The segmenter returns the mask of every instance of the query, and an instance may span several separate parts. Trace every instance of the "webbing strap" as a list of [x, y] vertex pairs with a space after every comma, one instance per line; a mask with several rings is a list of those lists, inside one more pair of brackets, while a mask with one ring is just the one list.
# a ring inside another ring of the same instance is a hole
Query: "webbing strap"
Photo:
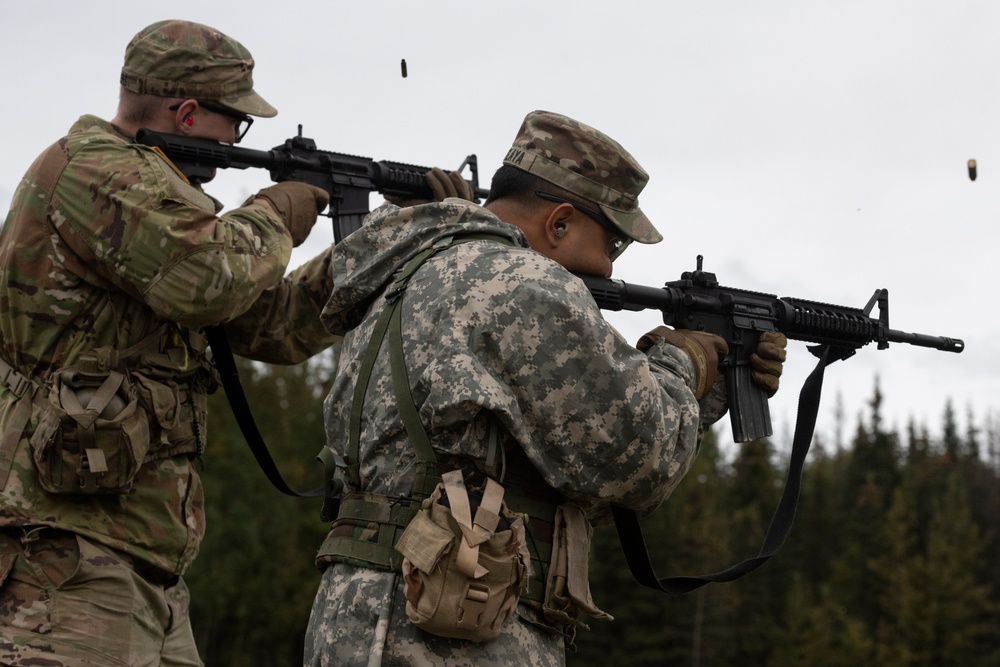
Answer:
[[362, 364], [352, 400], [349, 430], [349, 439], [346, 463], [349, 478], [356, 483], [360, 483], [360, 437], [364, 400], [377, 356], [387, 332], [389, 336], [391, 374], [400, 417], [417, 455], [416, 476], [412, 493], [415, 497], [428, 497], [439, 480], [435, 455], [413, 399], [405, 363], [402, 341], [401, 306], [403, 295], [411, 277], [431, 256], [456, 244], [476, 240], [491, 240], [512, 246], [511, 240], [496, 235], [475, 233], [458, 237], [446, 236], [416, 255], [403, 265], [386, 291], [387, 306], [376, 321]]
[[327, 536], [318, 555], [335, 557], [338, 561], [364, 567], [394, 570], [400, 568], [402, 557], [394, 548], [398, 537], [419, 508], [419, 501], [430, 496], [440, 479], [436, 457], [414, 401], [406, 368], [402, 340], [401, 304], [403, 295], [411, 277], [431, 256], [458, 243], [486, 239], [512, 246], [508, 239], [491, 234], [469, 234], [457, 238], [446, 237], [412, 257], [398, 272], [385, 294], [386, 306], [377, 319], [364, 355], [353, 394], [349, 425], [349, 440], [345, 459], [337, 464], [344, 468], [349, 481], [360, 490], [360, 437], [364, 403], [374, 366], [387, 333], [389, 338], [391, 376], [399, 414], [416, 455], [414, 484], [406, 507], [401, 503], [391, 505], [397, 513], [395, 522], [385, 517], [389, 501], [359, 501], [348, 494], [342, 502], [336, 518], [379, 525], [377, 543], [345, 535]]
[[453, 517], [460, 527], [464, 539], [459, 541], [456, 559], [456, 567], [467, 577], [478, 579], [486, 575], [489, 571], [479, 563], [479, 546], [493, 535], [499, 523], [504, 492], [502, 487], [491, 479], [487, 478], [485, 490], [475, 516], [473, 516], [468, 493], [461, 470], [452, 470], [443, 474], [442, 479]]
[[683, 595], [712, 582], [722, 583], [735, 580], [757, 569], [778, 551], [789, 534], [793, 522], [800, 489], [802, 471], [815, 428], [825, 367], [841, 358], [837, 349], [827, 345], [820, 348], [818, 364], [803, 384], [799, 398], [797, 419], [793, 437], [793, 444], [784, 491], [776, 509], [758, 555], [716, 573], [692, 576], [674, 576], [659, 580], [651, 564], [638, 517], [634, 511], [613, 505], [612, 510], [616, 527], [626, 560], [636, 581], [645, 586], [673, 595]]
[[429, 438], [423, 426], [413, 398], [403, 355], [401, 313], [401, 294], [393, 300], [389, 331], [390, 358], [391, 372], [397, 405], [408, 436], [417, 456], [417, 460], [425, 464], [417, 469], [418, 475], [414, 481], [413, 492], [424, 497], [429, 496], [436, 484], [439, 476], [434, 453]]
[[349, 494], [341, 501], [338, 518], [350, 524], [361, 525], [377, 523], [379, 527], [377, 541], [359, 539], [351, 535], [330, 535], [325, 539], [318, 552], [318, 556], [334, 556], [339, 561], [363, 567], [371, 567], [385, 571], [398, 570], [403, 556], [393, 549], [398, 539], [420, 507], [418, 502], [401, 502], [393, 503], [388, 499], [373, 500], [353, 494]]
[[391, 328], [390, 339], [391, 371], [399, 412], [411, 442], [416, 450], [418, 461], [437, 463], [413, 400], [402, 355], [400, 306], [402, 301], [401, 296], [410, 278], [428, 257], [449, 246], [451, 241], [450, 236], [445, 244], [435, 244], [410, 259], [399, 271], [386, 293], [387, 306], [380, 314], [375, 324], [359, 373], [352, 400], [349, 428], [349, 439], [347, 456], [345, 460], [349, 481], [360, 486], [360, 436], [364, 402], [374, 365], [386, 334]]
[[63, 383], [60, 393], [60, 401], [67, 413], [71, 417], [84, 429], [91, 429], [94, 423], [108, 404], [115, 396], [119, 388], [124, 381], [124, 375], [116, 371], [110, 371], [105, 379], [90, 398], [87, 407], [83, 407], [76, 392]]
[[259, 466], [273, 486], [286, 495], [302, 497], [316, 497], [323, 494], [325, 487], [319, 487], [306, 492], [295, 491], [285, 482], [276, 465], [257, 426], [241, 383], [233, 355], [222, 324], [205, 328], [205, 333], [213, 352], [214, 362], [219, 373], [224, 390], [238, 424]]
[[31, 416], [32, 403], [39, 387], [31, 379], [19, 372], [4, 360], [0, 359], [0, 381], [16, 396], [18, 400], [10, 419], [7, 428], [0, 441], [0, 489], [4, 488], [12, 466], [18, 443]]

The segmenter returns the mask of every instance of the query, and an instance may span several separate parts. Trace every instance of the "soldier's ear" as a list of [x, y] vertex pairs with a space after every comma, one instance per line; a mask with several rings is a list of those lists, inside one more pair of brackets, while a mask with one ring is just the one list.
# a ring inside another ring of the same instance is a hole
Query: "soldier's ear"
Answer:
[[575, 209], [571, 204], [565, 203], [561, 203], [549, 210], [543, 224], [543, 232], [549, 242], [553, 245], [557, 245], [567, 235], [567, 226], [569, 219], [574, 213]]
[[196, 100], [192, 99], [188, 99], [170, 106], [167, 109], [175, 113], [172, 119], [175, 131], [179, 134], [187, 134], [195, 121], [195, 113], [198, 108], [198, 104]]

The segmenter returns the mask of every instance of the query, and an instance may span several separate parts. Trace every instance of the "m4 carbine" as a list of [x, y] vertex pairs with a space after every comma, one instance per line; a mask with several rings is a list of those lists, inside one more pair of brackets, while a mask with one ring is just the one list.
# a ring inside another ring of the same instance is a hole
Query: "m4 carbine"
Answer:
[[[359, 228], [363, 219], [369, 212], [369, 194], [373, 191], [409, 199], [434, 199], [424, 175], [431, 168], [319, 150], [314, 140], [302, 136], [302, 125], [298, 126], [298, 136], [287, 139], [284, 144], [267, 151], [250, 149], [223, 144], [210, 140], [156, 132], [142, 128], [136, 135], [136, 142], [161, 150], [192, 183], [199, 184], [212, 180], [217, 168], [263, 168], [269, 171], [273, 182], [296, 181], [307, 183], [325, 189], [331, 196], [329, 215], [333, 220], [335, 242], [339, 242], [349, 234]], [[471, 174], [470, 186], [476, 199], [488, 197], [489, 191], [479, 187], [477, 158], [474, 154], [468, 156], [456, 171], [461, 172], [468, 164]]]
[[[835, 359], [846, 359], [867, 343], [876, 342], [878, 349], [886, 349], [891, 341], [959, 353], [964, 349], [964, 342], [958, 339], [905, 332], [888, 328], [888, 290], [878, 289], [863, 309], [816, 302], [720, 286], [715, 275], [702, 269], [703, 257], [698, 255], [696, 271], [683, 272], [680, 280], [669, 282], [660, 288], [629, 284], [621, 281], [589, 276], [579, 276], [586, 284], [601, 309], [616, 311], [653, 308], [661, 311], [664, 323], [675, 328], [704, 331], [724, 337], [729, 346], [729, 353], [720, 362], [726, 378], [733, 435], [736, 442], [747, 442], [769, 436], [772, 432], [766, 392], [751, 380], [750, 358], [764, 331], [780, 331], [790, 339], [818, 343], [809, 349], [818, 356], [825, 345]], [[871, 317], [870, 312], [876, 303], [880, 309], [878, 318]]]

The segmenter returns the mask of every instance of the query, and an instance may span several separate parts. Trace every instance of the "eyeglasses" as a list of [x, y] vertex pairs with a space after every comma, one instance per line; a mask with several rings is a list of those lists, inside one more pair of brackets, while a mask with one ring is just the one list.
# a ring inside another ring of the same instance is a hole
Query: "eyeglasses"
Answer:
[[[212, 103], [197, 100], [199, 105], [207, 110], [230, 118], [235, 120], [234, 126], [235, 140], [236, 143], [240, 142], [246, 134], [254, 122], [254, 118], [248, 115], [240, 113]], [[178, 103], [168, 107], [168, 110], [175, 111], [180, 107], [182, 103]]]
[[632, 239], [621, 237], [622, 232], [602, 213], [572, 200], [544, 191], [535, 191], [535, 195], [548, 201], [569, 204], [592, 219], [615, 237], [608, 246], [607, 253], [612, 261], [616, 260], [632, 243]]

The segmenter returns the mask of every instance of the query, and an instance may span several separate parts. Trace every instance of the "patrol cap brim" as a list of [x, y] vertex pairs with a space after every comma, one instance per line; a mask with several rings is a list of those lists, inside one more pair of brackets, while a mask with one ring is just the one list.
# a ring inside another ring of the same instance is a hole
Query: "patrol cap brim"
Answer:
[[277, 109], [270, 104], [253, 90], [249, 95], [233, 98], [214, 100], [217, 103], [226, 108], [252, 116], [269, 118], [277, 115]]
[[663, 240], [663, 236], [657, 231], [649, 219], [641, 210], [627, 211], [616, 210], [602, 204], [598, 204], [600, 209], [614, 225], [618, 229], [627, 237], [639, 243], [648, 244], [658, 243]]

